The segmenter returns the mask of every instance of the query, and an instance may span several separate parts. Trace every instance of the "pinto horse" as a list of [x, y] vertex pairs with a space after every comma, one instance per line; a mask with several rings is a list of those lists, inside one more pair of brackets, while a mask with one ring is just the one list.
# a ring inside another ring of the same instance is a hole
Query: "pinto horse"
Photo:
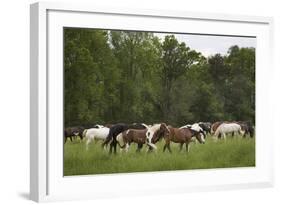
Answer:
[[118, 144], [117, 137], [119, 134], [129, 129], [143, 129], [147, 128], [144, 126], [134, 125], [130, 125], [122, 123], [118, 123], [110, 127], [109, 132], [109, 133], [106, 139], [102, 145], [103, 147], [109, 143], [110, 143], [110, 146], [109, 153], [112, 153], [112, 149], [113, 149], [115, 154], [116, 154], [117, 144]]
[[179, 143], [180, 143], [180, 150], [182, 150], [183, 144], [186, 144], [186, 149], [188, 153], [189, 151], [189, 144], [192, 140], [193, 137], [197, 137], [196, 138], [199, 142], [204, 144], [205, 142], [205, 140], [202, 134], [203, 133], [201, 133], [190, 128], [173, 128], [172, 126], [168, 126], [170, 132], [169, 136], [164, 138], [165, 140], [165, 144], [163, 148], [163, 153], [164, 151], [165, 153], [166, 147], [171, 154], [170, 142]]
[[139, 144], [138, 145], [137, 152], [139, 152], [143, 145], [147, 143], [147, 139], [146, 135], [147, 129], [138, 130], [136, 129], [129, 129], [121, 133], [117, 136], [119, 142], [120, 140], [121, 142], [121, 137], [124, 144], [121, 148], [125, 148], [126, 152], [128, 152], [130, 144], [133, 143]]
[[151, 126], [148, 126], [144, 124], [141, 124], [147, 128], [146, 136], [148, 141], [148, 143], [152, 144], [150, 143], [152, 143], [152, 138], [155, 134], [157, 132], [161, 129], [162, 130], [164, 129], [169, 130], [166, 124], [164, 123], [158, 123], [160, 124], [155, 124]]
[[199, 122], [198, 125], [202, 128], [206, 135], [207, 134], [209, 133], [210, 135], [211, 129], [211, 125], [213, 125], [209, 122]]
[[120, 147], [122, 148], [126, 147], [126, 152], [127, 152], [131, 143], [135, 143], [138, 145], [137, 152], [139, 152], [145, 143], [149, 146], [149, 151], [151, 151], [158, 148], [154, 145], [163, 137], [164, 137], [168, 136], [170, 131], [165, 123], [162, 123], [154, 127], [158, 127], [160, 128], [151, 130], [150, 131], [151, 127], [148, 127], [148, 129], [137, 130], [135, 129], [129, 129], [118, 135], [117, 138], [119, 141], [123, 141], [124, 145]]
[[[186, 125], [179, 128], [179, 129], [188, 128], [194, 131], [201, 133], [203, 136], [205, 140], [206, 138], [206, 133], [205, 131], [200, 124], [201, 123], [195, 123], [191, 125]], [[197, 142], [196, 138], [193, 138], [192, 141], [196, 143], [197, 143]]]

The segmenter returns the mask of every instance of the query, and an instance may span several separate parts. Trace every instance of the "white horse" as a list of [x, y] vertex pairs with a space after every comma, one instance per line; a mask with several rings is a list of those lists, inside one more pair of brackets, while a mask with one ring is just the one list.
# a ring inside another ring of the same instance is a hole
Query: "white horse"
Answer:
[[235, 123], [222, 123], [216, 130], [214, 135], [216, 140], [217, 140], [219, 135], [220, 135], [224, 138], [222, 139], [226, 139], [226, 134], [229, 133], [237, 133], [241, 135], [245, 134], [244, 133], [244, 132], [239, 124]]
[[88, 146], [91, 141], [94, 140], [105, 140], [107, 137], [109, 133], [109, 128], [105, 127], [102, 127], [98, 128], [93, 128], [87, 129], [83, 132], [83, 136], [85, 137], [87, 141], [86, 142], [86, 150], [88, 150]]

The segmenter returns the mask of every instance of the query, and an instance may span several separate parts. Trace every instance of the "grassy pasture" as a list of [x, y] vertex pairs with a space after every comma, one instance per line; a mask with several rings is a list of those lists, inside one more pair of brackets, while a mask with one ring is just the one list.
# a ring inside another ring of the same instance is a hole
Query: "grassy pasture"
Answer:
[[85, 148], [85, 141], [81, 142], [77, 141], [73, 142], [67, 141], [64, 147], [64, 176], [76, 175], [99, 174], [136, 172], [155, 171], [180, 170], [216, 168], [245, 167], [255, 166], [255, 139], [248, 138], [242, 139], [238, 137], [228, 137], [226, 141], [221, 140], [214, 142], [210, 137], [206, 139], [206, 144], [191, 143], [191, 148], [189, 154], [185, 150], [185, 145], [182, 152], [179, 152], [179, 144], [171, 143], [172, 154], [167, 151], [163, 153], [164, 140], [157, 144], [158, 150], [152, 153], [146, 153], [147, 148], [145, 145], [140, 153], [135, 153], [136, 146], [131, 144], [129, 153], [120, 152], [118, 147], [118, 155], [109, 155], [108, 151], [102, 150], [100, 142], [92, 142], [87, 152]]

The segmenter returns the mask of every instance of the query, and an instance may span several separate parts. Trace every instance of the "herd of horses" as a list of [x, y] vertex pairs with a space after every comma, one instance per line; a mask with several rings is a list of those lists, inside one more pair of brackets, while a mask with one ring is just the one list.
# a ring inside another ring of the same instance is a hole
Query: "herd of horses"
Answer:
[[148, 151], [152, 151], [157, 148], [156, 143], [163, 139], [165, 142], [163, 149], [164, 153], [166, 149], [170, 152], [172, 152], [170, 145], [171, 142], [180, 144], [180, 150], [182, 150], [184, 143], [188, 153], [191, 142], [198, 142], [204, 145], [207, 134], [208, 135], [212, 136], [214, 140], [222, 139], [226, 139], [226, 135], [231, 135], [232, 137], [236, 134], [244, 137], [249, 136], [253, 139], [254, 135], [254, 127], [250, 121], [221, 121], [216, 123], [204, 122], [190, 124], [177, 128], [171, 126], [164, 123], [160, 123], [151, 125], [147, 125], [143, 123], [124, 124], [124, 123], [101, 125], [95, 125], [89, 128], [79, 127], [69, 127], [64, 129], [64, 143], [66, 143], [68, 138], [73, 142], [73, 138], [79, 137], [81, 140], [86, 139], [86, 151], [90, 143], [94, 140], [102, 140], [102, 146], [105, 150], [109, 144], [109, 153], [117, 153], [117, 145], [119, 146], [121, 151], [124, 150], [128, 152], [130, 145], [133, 143], [137, 144], [137, 153], [141, 150], [144, 145], [148, 145]]

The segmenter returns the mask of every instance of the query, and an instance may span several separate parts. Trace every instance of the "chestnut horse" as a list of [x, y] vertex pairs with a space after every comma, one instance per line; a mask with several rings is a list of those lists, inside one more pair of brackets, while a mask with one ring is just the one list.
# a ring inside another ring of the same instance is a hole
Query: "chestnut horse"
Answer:
[[171, 154], [170, 142], [179, 143], [180, 143], [180, 150], [182, 150], [183, 144], [186, 144], [186, 149], [188, 153], [189, 151], [189, 144], [192, 140], [193, 137], [197, 137], [196, 138], [199, 142], [204, 144], [205, 142], [205, 140], [203, 134], [197, 131], [193, 130], [189, 128], [173, 128], [172, 126], [168, 126], [170, 132], [169, 136], [164, 138], [165, 140], [165, 144], [163, 150], [164, 153], [166, 149], [166, 147]]

